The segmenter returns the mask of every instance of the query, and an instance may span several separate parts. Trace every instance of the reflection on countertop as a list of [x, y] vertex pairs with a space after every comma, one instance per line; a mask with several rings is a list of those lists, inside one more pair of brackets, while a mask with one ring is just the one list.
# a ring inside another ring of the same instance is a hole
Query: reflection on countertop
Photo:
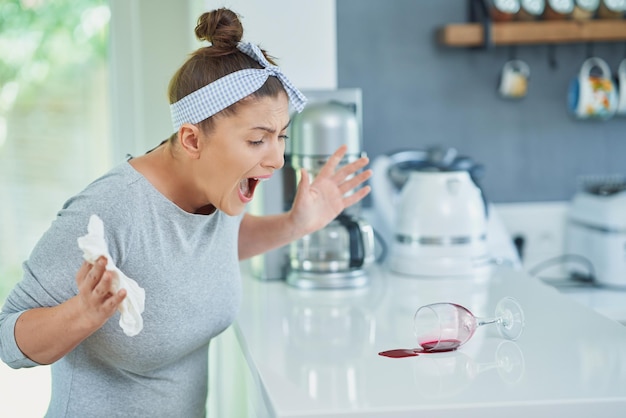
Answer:
[[[523, 352], [515, 342], [506, 340], [495, 343], [495, 341], [490, 342], [489, 346], [496, 345], [492, 361], [482, 363], [475, 360], [469, 355], [460, 350], [448, 353], [438, 353], [434, 355], [423, 355], [421, 360], [412, 363], [415, 379], [415, 385], [421, 395], [425, 398], [449, 398], [463, 391], [484, 373], [491, 373], [496, 371], [503, 384], [514, 385], [522, 379], [525, 371], [525, 364]], [[429, 384], [422, 384], [425, 379]]]
[[[370, 271], [371, 285], [361, 289], [304, 291], [290, 287], [283, 282], [261, 282], [244, 274], [244, 297], [241, 312], [235, 325], [238, 344], [251, 377], [246, 386], [248, 399], [261, 399], [254, 406], [257, 416], [298, 417], [328, 416], [355, 417], [367, 416], [404, 417], [436, 411], [442, 416], [454, 416], [460, 410], [469, 415], [496, 416], [504, 410], [512, 417], [537, 413], [542, 416], [580, 415], [619, 416], [626, 404], [626, 328], [561, 295], [558, 291], [516, 270], [504, 267], [495, 268], [487, 279], [417, 278], [394, 275], [377, 266]], [[433, 302], [450, 301], [464, 305], [479, 316], [488, 316], [502, 296], [514, 296], [526, 312], [526, 330], [516, 342], [504, 341], [493, 327], [480, 328], [469, 342], [454, 352], [396, 359], [379, 356], [381, 350], [415, 347], [412, 322], [416, 307]]]

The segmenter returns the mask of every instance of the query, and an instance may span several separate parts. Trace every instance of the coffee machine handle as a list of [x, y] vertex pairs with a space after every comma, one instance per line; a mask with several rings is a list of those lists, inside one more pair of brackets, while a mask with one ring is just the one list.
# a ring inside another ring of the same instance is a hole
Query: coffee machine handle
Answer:
[[392, 164], [392, 160], [389, 155], [382, 154], [375, 158], [371, 166], [373, 174], [370, 180], [372, 198], [376, 214], [385, 225], [385, 228], [392, 232], [395, 224], [395, 217], [396, 209], [394, 208], [395, 194], [394, 187], [389, 177], [389, 170]]
[[357, 220], [352, 217], [342, 213], [336, 218], [342, 226], [343, 226], [347, 229], [349, 238], [350, 256], [349, 268], [359, 268], [363, 266], [365, 259], [365, 251], [363, 237], [361, 232], [361, 228]]

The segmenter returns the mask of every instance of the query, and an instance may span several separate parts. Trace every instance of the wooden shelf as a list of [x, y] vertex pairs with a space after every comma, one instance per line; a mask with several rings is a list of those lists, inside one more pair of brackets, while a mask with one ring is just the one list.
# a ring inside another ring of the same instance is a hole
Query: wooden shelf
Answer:
[[[556, 21], [511, 22], [491, 23], [491, 44], [495, 46], [504, 45], [570, 43], [591, 42], [613, 42], [626, 41], [626, 20], [610, 20], [601, 20], [577, 21], [574, 20]], [[479, 23], [470, 23], [466, 24], [451, 24], [438, 29], [438, 43], [452, 47], [475, 47], [484, 45], [484, 26]]]

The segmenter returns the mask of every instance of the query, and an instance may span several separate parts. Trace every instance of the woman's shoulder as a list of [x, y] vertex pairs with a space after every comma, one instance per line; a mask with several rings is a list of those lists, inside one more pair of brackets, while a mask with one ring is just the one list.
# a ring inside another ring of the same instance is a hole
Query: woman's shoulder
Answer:
[[82, 191], [68, 199], [64, 204], [62, 210], [65, 210], [72, 207], [100, 207], [104, 209], [110, 209], [116, 206], [133, 196], [137, 196], [142, 194], [141, 188], [146, 188], [142, 181], [143, 177], [136, 171], [132, 167], [127, 161], [125, 161], [113, 167], [107, 172], [94, 180], [85, 187]]
[[65, 228], [85, 230], [90, 216], [94, 214], [99, 216], [105, 223], [118, 222], [134, 222], [136, 217], [134, 207], [136, 198], [142, 195], [140, 178], [140, 174], [133, 170], [129, 163], [125, 162], [117, 165], [107, 172], [87, 185], [84, 189], [67, 200], [57, 214], [54, 224], [61, 224]]
[[110, 170], [93, 181], [85, 188], [83, 192], [87, 192], [106, 193], [115, 196], [121, 194], [132, 193], [134, 189], [145, 187], [145, 179], [138, 171], [137, 172], [127, 160], [114, 166]]

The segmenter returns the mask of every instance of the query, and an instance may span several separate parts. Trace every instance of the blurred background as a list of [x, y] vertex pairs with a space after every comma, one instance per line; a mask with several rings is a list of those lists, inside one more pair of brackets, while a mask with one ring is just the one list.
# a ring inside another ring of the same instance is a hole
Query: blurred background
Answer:
[[[405, 148], [452, 147], [485, 166], [482, 186], [489, 200], [495, 204], [513, 236], [523, 236], [526, 241], [526, 267], [562, 252], [563, 224], [569, 201], [577, 190], [579, 176], [624, 175], [626, 118], [615, 117], [605, 121], [579, 121], [567, 112], [567, 89], [585, 59], [595, 55], [605, 60], [614, 72], [626, 53], [626, 41], [481, 48], [444, 47], [436, 41], [436, 31], [446, 24], [467, 22], [468, 6], [465, 0], [318, 0], [314, 2], [232, 0], [228, 2], [204, 0], [0, 0], [0, 262], [0, 303], [21, 276], [21, 265], [65, 201], [129, 154], [142, 154], [172, 133], [166, 91], [170, 76], [199, 44], [193, 36], [193, 27], [202, 11], [227, 6], [242, 14], [246, 40], [258, 43], [278, 58], [279, 64], [301, 90], [327, 90], [356, 87], [362, 89], [364, 149], [371, 158]], [[525, 60], [531, 69], [527, 96], [520, 100], [503, 100], [496, 92], [503, 63], [514, 58]], [[4, 371], [2, 380], [16, 383], [2, 392], [0, 404], [19, 401], [24, 394], [18, 381], [28, 382], [24, 371]], [[40, 409], [48, 403], [43, 395]]]
[[[361, 88], [363, 100], [363, 145], [370, 158], [407, 148], [452, 147], [485, 167], [482, 188], [489, 200], [498, 205], [513, 234], [524, 234], [531, 262], [557, 252], [561, 242], [562, 219], [568, 200], [576, 193], [579, 176], [624, 175], [626, 117], [615, 117], [607, 121], [579, 121], [567, 112], [567, 88], [585, 59], [593, 55], [604, 59], [614, 72], [626, 53], [626, 42], [543, 44], [513, 47], [463, 48], [442, 46], [436, 39], [437, 30], [447, 24], [467, 22], [468, 2], [460, 0], [319, 0], [305, 13], [286, 0], [256, 1], [161, 0], [1, 0], [0, 9], [0, 202], [0, 300], [21, 275], [21, 264], [65, 200], [127, 155], [144, 153], [171, 133], [166, 92], [168, 80], [187, 54], [199, 46], [191, 31], [201, 11], [228, 5], [241, 14], [246, 31], [244, 38], [261, 44], [278, 57], [281, 66], [301, 89]], [[504, 62], [514, 58], [524, 60], [531, 68], [527, 96], [520, 100], [502, 100], [496, 89]]]
[[0, 265], [0, 299], [4, 300], [5, 293], [21, 275], [21, 263], [40, 234], [45, 230], [65, 199], [85, 186], [85, 181], [101, 173], [109, 166], [110, 158], [108, 43], [110, 12], [108, 2], [101, 0], [59, 1], [53, 2], [38, 0], [3, 0], [0, 4], [0, 141]]

